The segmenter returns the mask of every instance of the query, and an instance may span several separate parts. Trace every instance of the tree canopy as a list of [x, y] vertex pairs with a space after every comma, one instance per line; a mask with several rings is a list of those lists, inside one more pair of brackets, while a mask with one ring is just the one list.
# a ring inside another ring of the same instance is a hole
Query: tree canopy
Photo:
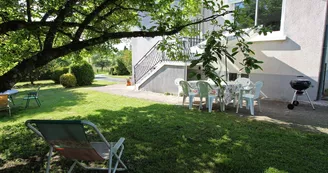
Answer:
[[[39, 67], [41, 67], [53, 60], [90, 47], [103, 44], [112, 45], [119, 43], [121, 38], [142, 37], [150, 37], [188, 33], [189, 26], [209, 21], [215, 22], [217, 18], [225, 15], [231, 13], [226, 6], [221, 2], [218, 3], [214, 0], [180, 0], [178, 1], [168, 0], [60, 0], [0, 0], [0, 54], [1, 58], [0, 63], [1, 67], [0, 74], [0, 92], [9, 89], [22, 78], [30, 72]], [[200, 16], [201, 8], [205, 8], [212, 11], [213, 15], [204, 18]], [[143, 26], [142, 20], [146, 18], [150, 21], [151, 25]], [[240, 35], [240, 32], [234, 32]]]

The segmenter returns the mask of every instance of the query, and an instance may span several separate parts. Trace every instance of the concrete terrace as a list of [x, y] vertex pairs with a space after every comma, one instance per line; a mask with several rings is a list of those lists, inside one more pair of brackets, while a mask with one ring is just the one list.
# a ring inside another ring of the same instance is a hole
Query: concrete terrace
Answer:
[[[312, 110], [310, 104], [306, 102], [301, 102], [299, 106], [292, 110], [287, 109], [287, 102], [269, 100], [265, 99], [261, 102], [262, 104], [262, 112], [259, 111], [256, 105], [255, 110], [255, 116], [250, 116], [249, 110], [245, 108], [240, 109], [238, 114], [235, 113], [235, 109], [230, 103], [226, 109], [226, 113], [232, 114], [237, 116], [246, 117], [252, 120], [266, 121], [274, 123], [288, 125], [286, 126], [301, 128], [305, 130], [315, 131], [319, 132], [328, 133], [328, 101], [320, 101], [314, 102], [316, 110]], [[181, 96], [178, 100], [178, 97], [173, 95], [166, 95], [161, 93], [157, 93], [146, 91], [135, 91], [133, 86], [128, 87], [123, 84], [116, 84], [113, 85], [91, 88], [90, 89], [106, 93], [147, 100], [162, 103], [176, 105], [181, 105], [182, 101]], [[196, 97], [194, 104], [194, 108], [197, 109], [200, 100]], [[215, 110], [212, 112], [219, 112], [218, 105], [214, 104], [213, 109]], [[202, 110], [206, 112], [206, 109]], [[184, 108], [187, 109], [187, 106]]]

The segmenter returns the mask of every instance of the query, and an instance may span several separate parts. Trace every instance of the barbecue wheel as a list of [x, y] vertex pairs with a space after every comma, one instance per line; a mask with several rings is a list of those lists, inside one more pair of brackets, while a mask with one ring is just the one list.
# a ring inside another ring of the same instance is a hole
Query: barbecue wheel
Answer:
[[291, 110], [294, 109], [294, 105], [292, 104], [288, 104], [287, 108]]
[[299, 104], [299, 102], [297, 101], [293, 101], [293, 105], [296, 106], [300, 105]]

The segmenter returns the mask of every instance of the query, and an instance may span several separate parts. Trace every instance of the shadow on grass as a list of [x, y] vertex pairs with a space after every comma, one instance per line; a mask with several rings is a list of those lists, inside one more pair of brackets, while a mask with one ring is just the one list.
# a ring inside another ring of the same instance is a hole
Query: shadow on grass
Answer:
[[29, 83], [27, 84], [20, 85], [16, 85], [12, 88], [16, 89], [20, 89], [25, 88], [23, 89], [28, 88], [36, 88], [40, 86], [41, 88], [43, 87], [47, 87], [55, 85], [57, 85], [52, 82], [47, 82], [49, 83], [37, 83], [33, 85]]
[[[14, 96], [15, 105], [12, 105], [12, 115], [13, 116], [9, 117], [7, 112], [5, 111], [0, 112], [0, 122], [16, 121], [21, 118], [27, 118], [39, 113], [44, 113], [51, 112], [55, 110], [59, 110], [64, 111], [68, 109], [72, 106], [76, 105], [84, 100], [86, 95], [85, 93], [77, 92], [71, 89], [60, 88], [56, 87], [49, 87], [45, 88], [41, 88], [39, 94], [39, 98], [41, 105], [39, 108], [35, 100], [30, 100], [29, 107], [25, 109], [26, 104], [26, 100], [22, 100], [27, 94], [27, 93], [35, 90], [32, 89], [20, 92]], [[53, 117], [48, 117], [51, 118]]]
[[[86, 119], [96, 124], [109, 141], [117, 141], [121, 136], [126, 138], [124, 155], [123, 159], [129, 168], [129, 172], [138, 172], [142, 173], [153, 172], [250, 172], [323, 172], [328, 170], [327, 160], [328, 156], [327, 146], [328, 140], [327, 135], [303, 132], [268, 123], [258, 122], [251, 122], [245, 119], [227, 115], [193, 111], [170, 105], [154, 104], [149, 106], [136, 108], [132, 107], [126, 107], [117, 111], [101, 109], [85, 117], [69, 117], [65, 119]], [[23, 165], [8, 167], [3, 171], [7, 172], [24, 172], [28, 170], [36, 172], [44, 171], [45, 159], [41, 159], [37, 162], [30, 160], [30, 156], [44, 158], [48, 147], [22, 125], [4, 127], [6, 134], [1, 134], [1, 139], [0, 151], [3, 151], [3, 161], [2, 168], [12, 161], [21, 160], [28, 162]], [[67, 170], [72, 162], [66, 159], [60, 159], [52, 163], [52, 170], [56, 172], [64, 172], [60, 170]], [[79, 167], [75, 172], [85, 172]]]

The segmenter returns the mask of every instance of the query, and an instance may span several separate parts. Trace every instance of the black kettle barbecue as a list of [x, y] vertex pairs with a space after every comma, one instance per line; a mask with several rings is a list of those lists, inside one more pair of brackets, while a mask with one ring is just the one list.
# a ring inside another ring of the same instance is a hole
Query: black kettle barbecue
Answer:
[[299, 104], [299, 102], [297, 100], [298, 96], [300, 96], [304, 94], [305, 93], [314, 111], [315, 109], [315, 108], [306, 90], [311, 86], [311, 84], [310, 80], [303, 78], [303, 76], [297, 76], [297, 79], [293, 80], [290, 81], [290, 86], [295, 90], [294, 93], [293, 98], [291, 102], [287, 107], [291, 110], [294, 109], [294, 106], [298, 106]]

